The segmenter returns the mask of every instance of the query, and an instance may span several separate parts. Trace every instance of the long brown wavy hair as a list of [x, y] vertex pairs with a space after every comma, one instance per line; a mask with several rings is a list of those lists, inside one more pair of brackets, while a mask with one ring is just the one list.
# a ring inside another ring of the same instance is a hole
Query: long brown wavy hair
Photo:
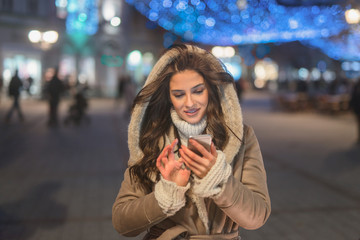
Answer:
[[[151, 179], [152, 174], [156, 174], [159, 179], [159, 171], [156, 166], [156, 160], [162, 150], [166, 146], [159, 146], [161, 138], [165, 144], [165, 137], [169, 132], [172, 125], [172, 121], [170, 115], [170, 110], [172, 106], [170, 98], [169, 83], [172, 76], [177, 73], [186, 70], [193, 70], [200, 74], [204, 79], [209, 96], [206, 117], [207, 115], [207, 130], [213, 137], [213, 142], [217, 148], [223, 150], [227, 143], [229, 137], [221, 105], [220, 96], [220, 90], [219, 86], [223, 84], [234, 84], [233, 78], [226, 70], [222, 63], [218, 60], [209, 52], [200, 52], [193, 49], [189, 50], [186, 45], [174, 45], [166, 51], [175, 50], [179, 53], [160, 74], [155, 80], [147, 85], [139, 92], [134, 101], [133, 108], [138, 104], [148, 103], [141, 124], [140, 133], [139, 146], [143, 153], [143, 158], [134, 165], [130, 167], [130, 177], [140, 184], [144, 190], [151, 191], [153, 183]], [[177, 131], [175, 127], [175, 135], [180, 139]], [[216, 67], [213, 61], [219, 61]], [[180, 149], [181, 143], [179, 140], [178, 146]], [[210, 63], [209, 58], [212, 59]]]

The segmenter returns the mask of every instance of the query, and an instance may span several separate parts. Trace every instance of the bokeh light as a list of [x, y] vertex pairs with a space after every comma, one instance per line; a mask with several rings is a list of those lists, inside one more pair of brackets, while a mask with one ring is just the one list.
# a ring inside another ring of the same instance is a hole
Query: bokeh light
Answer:
[[40, 31], [36, 30], [31, 30], [28, 35], [29, 40], [34, 43], [37, 43], [41, 41], [42, 37], [42, 35]]
[[[206, 1], [200, 0], [192, 1], [178, 0], [173, 2], [166, 0], [126, 0], [129, 4], [134, 5], [136, 9], [151, 20], [156, 22], [162, 27], [184, 38], [191, 32], [192, 37], [191, 40], [200, 43], [223, 46], [238, 44], [246, 44], [276, 42], [284, 42], [309, 39], [326, 35], [330, 36], [335, 35], [347, 28], [347, 24], [344, 18], [344, 10], [338, 5], [305, 6], [293, 7], [287, 7], [278, 4], [276, 0], [257, 1], [231, 0], [225, 2], [216, 0]], [[169, 26], [169, 22], [174, 24]]]
[[45, 42], [50, 43], [52, 44], [57, 42], [58, 38], [58, 33], [55, 31], [48, 31], [44, 32], [42, 37]]
[[129, 66], [134, 67], [138, 66], [141, 63], [142, 59], [142, 55], [140, 51], [139, 50], [135, 50], [131, 52], [130, 52], [127, 59], [127, 62]]
[[121, 23], [121, 19], [118, 17], [114, 17], [110, 20], [110, 24], [115, 27], [119, 26]]

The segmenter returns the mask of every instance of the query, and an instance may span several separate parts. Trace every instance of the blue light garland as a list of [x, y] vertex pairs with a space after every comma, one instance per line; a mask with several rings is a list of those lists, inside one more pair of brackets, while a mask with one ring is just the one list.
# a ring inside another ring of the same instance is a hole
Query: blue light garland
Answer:
[[[164, 46], [170, 46], [177, 36], [185, 40], [204, 44], [225, 46], [230, 45], [239, 45], [273, 43], [281, 43], [295, 41], [300, 41], [305, 45], [318, 48], [330, 57], [339, 60], [345, 60], [360, 61], [360, 46], [356, 43], [360, 42], [359, 31], [351, 31], [345, 20], [344, 12], [352, 6], [342, 7], [338, 5], [309, 5], [301, 6], [297, 5], [291, 6], [279, 5], [276, 0], [200, 0], [125, 0], [151, 21], [156, 23], [169, 32], [164, 38]], [[342, 37], [338, 37], [345, 32], [350, 32]], [[323, 0], [318, 0], [320, 4]], [[332, 2], [342, 2], [336, 0]]]
[[318, 39], [314, 39], [306, 41], [303, 41], [303, 44], [309, 46], [318, 48], [330, 57], [336, 60], [345, 61], [360, 61], [360, 35], [359, 31], [354, 33], [346, 34], [326, 39], [322, 38]]
[[78, 34], [80, 33], [88, 35], [92, 35], [96, 33], [98, 29], [98, 9], [97, 5], [96, 0], [85, 0], [81, 1], [75, 0], [68, 0], [67, 11], [68, 13], [66, 21], [66, 31], [70, 34]]
[[165, 29], [183, 38], [187, 41], [191, 41], [206, 44], [223, 46], [228, 45], [253, 44], [275, 42], [285, 42], [318, 38], [324, 38], [338, 34], [348, 26], [344, 17], [344, 11], [339, 5], [321, 6], [310, 6], [288, 7], [277, 4], [276, 0], [230, 0], [226, 1], [216, 0], [177, 0], [173, 1], [169, 0], [125, 0], [150, 20], [156, 22]]

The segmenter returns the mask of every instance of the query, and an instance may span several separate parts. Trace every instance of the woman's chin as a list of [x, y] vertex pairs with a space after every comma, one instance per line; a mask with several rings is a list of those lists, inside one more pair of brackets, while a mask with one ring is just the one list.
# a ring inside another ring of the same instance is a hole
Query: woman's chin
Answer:
[[202, 116], [199, 115], [201, 114], [198, 114], [194, 116], [185, 116], [183, 120], [184, 120], [189, 123], [192, 124], [196, 124], [201, 121], [202, 117]]

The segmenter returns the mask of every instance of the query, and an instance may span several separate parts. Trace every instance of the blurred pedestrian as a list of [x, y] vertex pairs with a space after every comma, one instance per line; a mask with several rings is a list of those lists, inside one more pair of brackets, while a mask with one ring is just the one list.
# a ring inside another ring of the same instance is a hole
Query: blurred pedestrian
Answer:
[[352, 109], [355, 115], [357, 124], [357, 143], [360, 144], [360, 79], [358, 79], [353, 88], [350, 102], [350, 106]]
[[2, 95], [3, 83], [3, 79], [0, 73], [0, 104], [1, 102]]
[[13, 98], [13, 103], [11, 107], [6, 116], [5, 120], [6, 122], [10, 122], [12, 115], [14, 111], [17, 111], [20, 122], [24, 120], [24, 118], [20, 105], [20, 95], [23, 84], [23, 83], [18, 74], [18, 70], [16, 70], [15, 73], [11, 79], [8, 88], [8, 95]]
[[26, 86], [25, 90], [26, 90], [29, 96], [33, 95], [31, 93], [31, 88], [34, 80], [33, 79], [30, 75], [26, 80]]
[[125, 101], [126, 111], [124, 116], [128, 116], [131, 114], [131, 110], [136, 93], [137, 86], [132, 80], [130, 76], [128, 76], [126, 82], [126, 84], [124, 90], [124, 97]]
[[53, 76], [50, 80], [45, 86], [46, 90], [45, 91], [48, 99], [49, 107], [49, 116], [47, 124], [51, 127], [54, 127], [58, 126], [58, 108], [61, 96], [65, 89], [63, 82], [59, 79], [58, 74], [58, 68], [56, 68]]
[[122, 99], [123, 97], [127, 82], [128, 82], [129, 77], [125, 75], [124, 75], [118, 78], [117, 92], [117, 95], [118, 99]]
[[68, 115], [65, 117], [64, 122], [65, 125], [73, 124], [77, 126], [81, 124], [82, 122], [89, 123], [90, 123], [90, 118], [86, 115], [86, 111], [88, 107], [88, 102], [85, 96], [86, 88], [78, 88], [76, 92], [73, 93], [73, 98], [68, 110]]
[[[128, 134], [128, 141], [130, 156], [121, 187], [112, 209], [112, 219], [115, 229], [121, 234], [134, 237], [142, 232], [147, 232], [144, 239], [206, 239], [210, 240], [221, 239], [239, 239], [239, 228], [254, 229], [261, 227], [269, 217], [271, 209], [266, 179], [266, 174], [259, 144], [252, 128], [244, 123], [232, 76], [227, 72], [220, 60], [207, 51], [191, 45], [176, 45], [166, 51], [158, 61], [149, 75], [144, 86], [134, 100]], [[190, 135], [209, 134], [213, 140], [209, 151], [196, 141], [189, 140]], [[202, 154], [197, 154], [188, 148], [188, 141]]]
[[121, 106], [123, 101], [124, 101], [125, 97], [124, 98], [126, 87], [130, 78], [128, 75], [122, 75], [118, 77], [117, 88], [117, 93], [115, 103], [115, 107], [118, 107], [120, 103]]

